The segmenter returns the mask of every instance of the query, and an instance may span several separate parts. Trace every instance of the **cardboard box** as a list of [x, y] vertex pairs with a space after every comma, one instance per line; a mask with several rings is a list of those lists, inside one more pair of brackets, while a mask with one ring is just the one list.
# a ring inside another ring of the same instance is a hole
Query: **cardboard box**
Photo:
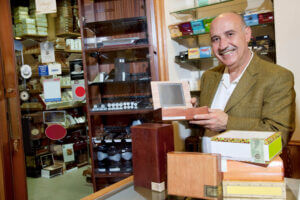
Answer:
[[199, 19], [197, 20], [191, 21], [192, 31], [193, 29], [193, 34], [199, 34], [207, 32], [205, 30], [205, 29], [203, 21], [203, 19]]
[[257, 25], [259, 24], [258, 15], [259, 14], [247, 14], [249, 15], [244, 15], [244, 20], [247, 26], [252, 26]]
[[193, 33], [192, 27], [190, 22], [185, 22], [180, 24], [179, 23], [179, 28], [182, 33], [182, 35], [192, 35]]
[[212, 47], [208, 46], [206, 47], [200, 47], [199, 50], [199, 54], [200, 58], [208, 58], [212, 57], [211, 48]]
[[199, 48], [189, 48], [188, 51], [188, 59], [195, 59], [200, 58], [200, 53]]
[[169, 25], [168, 28], [172, 39], [173, 38], [182, 36], [182, 34], [179, 28], [178, 24], [174, 24], [176, 25]]
[[220, 163], [221, 161], [221, 156], [217, 154], [208, 154], [192, 152], [171, 152], [167, 154], [168, 180], [168, 194], [171, 195], [191, 197], [195, 198], [210, 199], [221, 199], [222, 195], [222, 175]]
[[191, 102], [190, 90], [188, 82], [185, 81], [181, 82], [159, 81], [152, 81], [151, 84], [152, 96], [154, 109], [156, 109], [155, 113], [155, 117], [159, 120], [164, 120], [168, 121], [173, 120], [192, 120], [195, 114], [203, 114], [208, 113], [208, 107], [193, 108]]
[[64, 174], [63, 173], [63, 166], [59, 165], [51, 165], [53, 166], [46, 167], [41, 170], [41, 177], [47, 178], [51, 178], [56, 176]]
[[284, 180], [284, 168], [282, 159], [278, 155], [275, 159], [270, 162], [268, 166], [266, 166], [255, 164], [250, 163], [231, 160], [227, 160], [227, 171], [223, 173], [223, 180], [226, 181], [270, 181], [274, 182], [278, 181], [279, 182]]
[[223, 156], [229, 159], [234, 160], [245, 161], [257, 163], [267, 164], [279, 154], [281, 153], [282, 149], [281, 133], [279, 132], [250, 131], [229, 130], [221, 134], [215, 136], [211, 138], [211, 147], [212, 153], [219, 153]]
[[143, 187], [151, 189], [160, 192], [165, 190], [167, 177], [167, 152], [174, 151], [174, 147], [173, 126], [169, 124], [160, 124], [147, 123], [131, 127], [132, 137], [132, 156], [134, 179], [134, 185]]
[[286, 185], [284, 181], [280, 182], [258, 182], [248, 181], [250, 182], [242, 181], [223, 181], [223, 195], [224, 197], [247, 198], [260, 198], [269, 199], [286, 198]]

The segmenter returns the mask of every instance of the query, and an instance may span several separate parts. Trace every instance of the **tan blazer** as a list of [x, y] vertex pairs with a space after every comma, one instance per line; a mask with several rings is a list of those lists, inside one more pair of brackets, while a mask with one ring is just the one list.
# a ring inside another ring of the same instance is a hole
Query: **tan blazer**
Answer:
[[[295, 122], [295, 102], [294, 79], [293, 74], [287, 69], [261, 59], [255, 54], [248, 67], [244, 73], [232, 94], [224, 110], [229, 115], [227, 126], [227, 130], [246, 130], [269, 131], [281, 131], [284, 145], [286, 145], [294, 130]], [[212, 102], [225, 68], [224, 64], [204, 72], [201, 81], [200, 106], [211, 106]], [[205, 130], [205, 136], [212, 136], [218, 134], [218, 133], [207, 130]]]

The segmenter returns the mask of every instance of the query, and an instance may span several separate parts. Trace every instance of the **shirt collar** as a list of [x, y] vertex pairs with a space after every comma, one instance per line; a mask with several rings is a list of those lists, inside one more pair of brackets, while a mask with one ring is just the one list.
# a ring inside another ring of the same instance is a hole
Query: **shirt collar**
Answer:
[[226, 87], [230, 87], [228, 86], [231, 84], [237, 84], [246, 70], [250, 63], [253, 57], [253, 53], [250, 49], [251, 55], [251, 56], [246, 66], [243, 70], [241, 74], [233, 81], [230, 84], [230, 78], [229, 76], [228, 67], [225, 67], [224, 74], [223, 72], [222, 80], [221, 80]]

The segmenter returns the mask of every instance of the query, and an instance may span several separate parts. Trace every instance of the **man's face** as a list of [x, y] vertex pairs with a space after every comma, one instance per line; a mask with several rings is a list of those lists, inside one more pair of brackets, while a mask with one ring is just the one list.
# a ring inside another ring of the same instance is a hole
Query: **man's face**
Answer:
[[233, 14], [229, 14], [216, 18], [212, 23], [210, 32], [212, 49], [216, 57], [224, 64], [230, 69], [241, 67], [243, 65], [248, 62], [247, 58], [247, 54], [249, 51], [248, 46], [251, 36], [251, 30], [249, 27], [245, 27], [242, 23], [240, 18]]

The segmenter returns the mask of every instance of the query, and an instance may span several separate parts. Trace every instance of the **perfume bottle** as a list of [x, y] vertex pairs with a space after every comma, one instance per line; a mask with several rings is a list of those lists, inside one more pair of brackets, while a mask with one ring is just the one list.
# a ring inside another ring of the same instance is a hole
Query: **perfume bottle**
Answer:
[[108, 148], [108, 152], [109, 166], [108, 168], [110, 172], [119, 172], [121, 169], [121, 154], [119, 148], [118, 149], [115, 143], [111, 143], [113, 144]]
[[125, 172], [132, 172], [132, 146], [131, 139], [125, 139], [123, 143], [121, 153], [122, 151], [121, 155], [122, 159], [122, 171]]

